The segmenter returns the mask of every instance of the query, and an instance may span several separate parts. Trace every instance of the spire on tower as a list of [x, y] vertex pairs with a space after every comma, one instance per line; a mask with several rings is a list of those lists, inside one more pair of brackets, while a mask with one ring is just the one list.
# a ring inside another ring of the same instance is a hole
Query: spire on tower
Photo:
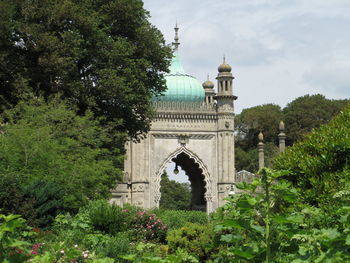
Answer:
[[175, 31], [175, 35], [174, 40], [176, 41], [172, 43], [174, 46], [174, 50], [177, 51], [180, 44], [179, 39], [178, 33], [179, 27], [178, 29], [177, 21], [174, 29]]

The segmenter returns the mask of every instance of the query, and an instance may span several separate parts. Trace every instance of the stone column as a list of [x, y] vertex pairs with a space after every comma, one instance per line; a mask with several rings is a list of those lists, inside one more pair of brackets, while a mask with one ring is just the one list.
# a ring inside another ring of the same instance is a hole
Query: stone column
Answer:
[[259, 140], [258, 146], [259, 162], [259, 170], [263, 168], [265, 166], [264, 161], [264, 151], [263, 134], [261, 131], [258, 136]]
[[280, 132], [278, 136], [279, 138], [279, 147], [280, 153], [284, 152], [285, 150], [285, 144], [286, 134], [284, 133], [285, 127], [285, 125], [283, 121], [281, 121], [279, 125], [279, 128]]

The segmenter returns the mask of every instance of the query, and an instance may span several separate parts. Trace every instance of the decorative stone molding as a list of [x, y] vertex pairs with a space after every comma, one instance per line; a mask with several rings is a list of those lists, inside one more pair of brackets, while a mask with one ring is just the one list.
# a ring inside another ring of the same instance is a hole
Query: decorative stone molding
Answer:
[[159, 102], [154, 102], [153, 105], [157, 110], [157, 112], [175, 112], [194, 113], [194, 112], [201, 113], [215, 113], [216, 111], [216, 104], [208, 104], [201, 102], [195, 102], [175, 101], [157, 101]]
[[157, 112], [155, 115], [155, 120], [159, 119], [162, 120], [164, 119], [169, 120], [173, 119], [174, 120], [217, 120], [217, 114], [204, 114], [206, 113], [199, 114], [201, 113], [196, 114], [176, 112]]
[[184, 134], [180, 134], [178, 137], [178, 142], [181, 146], [185, 146], [189, 141], [189, 137], [191, 136]]
[[158, 133], [152, 133], [152, 135], [154, 138], [163, 139], [179, 139], [180, 137], [183, 138], [184, 136], [189, 139], [206, 140], [212, 139], [215, 135], [213, 134], [180, 134]]

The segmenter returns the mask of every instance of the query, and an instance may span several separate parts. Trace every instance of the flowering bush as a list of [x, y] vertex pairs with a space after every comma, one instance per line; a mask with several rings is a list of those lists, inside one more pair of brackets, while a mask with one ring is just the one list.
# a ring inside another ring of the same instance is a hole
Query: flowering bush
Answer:
[[63, 242], [58, 243], [52, 243], [47, 247], [45, 252], [35, 255], [32, 259], [28, 260], [29, 262], [42, 263], [50, 262], [63, 263], [67, 263], [90, 262], [105, 262], [111, 263], [115, 261], [111, 258], [105, 257], [101, 257], [97, 255], [94, 251], [90, 251], [85, 249], [79, 245], [70, 246]]
[[136, 214], [135, 222], [134, 220], [133, 225], [134, 229], [131, 231], [135, 233], [135, 236], [134, 234], [135, 240], [153, 241], [162, 243], [165, 242], [166, 233], [167, 231], [167, 227], [155, 214], [151, 214], [144, 211], [138, 211]]
[[0, 262], [22, 262], [30, 257], [32, 253], [36, 253], [40, 246], [41, 245], [36, 245], [31, 248], [31, 242], [30, 238], [37, 233], [31, 231], [31, 228], [26, 225], [25, 220], [18, 215], [6, 215], [0, 214]]

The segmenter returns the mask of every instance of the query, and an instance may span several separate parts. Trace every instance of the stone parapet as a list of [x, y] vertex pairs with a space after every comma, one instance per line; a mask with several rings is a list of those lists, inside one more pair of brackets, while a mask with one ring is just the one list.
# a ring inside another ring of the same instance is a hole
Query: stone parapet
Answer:
[[212, 114], [216, 113], [216, 104], [212, 103], [213, 104], [208, 104], [201, 102], [195, 102], [175, 101], [158, 101], [153, 103], [154, 106], [158, 114], [159, 113], [199, 113], [204, 114], [208, 113]]

